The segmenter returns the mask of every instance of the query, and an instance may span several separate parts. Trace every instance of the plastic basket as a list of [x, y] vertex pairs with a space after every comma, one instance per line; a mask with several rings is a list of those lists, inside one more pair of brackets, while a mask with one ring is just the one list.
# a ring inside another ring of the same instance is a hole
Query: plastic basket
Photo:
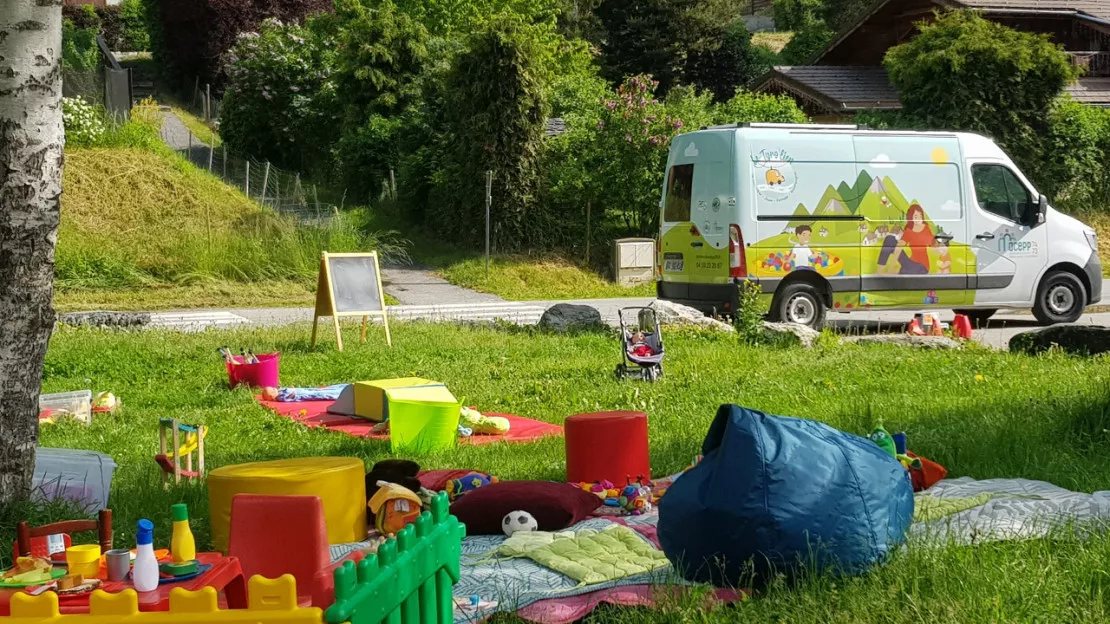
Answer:
[[280, 352], [269, 354], [263, 354], [257, 355], [258, 362], [253, 364], [246, 363], [241, 356], [233, 356], [236, 364], [226, 363], [226, 367], [229, 379], [229, 387], [234, 388], [240, 385], [246, 385], [252, 387], [279, 387], [279, 366]]

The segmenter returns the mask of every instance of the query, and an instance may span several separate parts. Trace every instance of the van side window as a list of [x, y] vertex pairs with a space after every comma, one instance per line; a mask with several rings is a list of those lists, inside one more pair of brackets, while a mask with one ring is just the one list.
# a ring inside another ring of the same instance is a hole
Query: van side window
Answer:
[[690, 164], [672, 166], [668, 174], [667, 188], [664, 211], [664, 222], [685, 222], [690, 220], [693, 175], [694, 165]]
[[1029, 192], [1011, 170], [1001, 165], [974, 165], [971, 170], [978, 204], [983, 210], [1016, 223], [1026, 223], [1034, 202]]

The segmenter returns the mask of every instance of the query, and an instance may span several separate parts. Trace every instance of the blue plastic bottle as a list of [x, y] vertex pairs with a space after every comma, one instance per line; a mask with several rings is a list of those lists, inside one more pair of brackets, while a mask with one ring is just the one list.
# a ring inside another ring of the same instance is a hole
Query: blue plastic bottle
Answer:
[[159, 580], [159, 566], [153, 551], [153, 523], [146, 519], [142, 519], [138, 522], [137, 545], [137, 553], [132, 573], [134, 589], [139, 592], [149, 592], [157, 589]]

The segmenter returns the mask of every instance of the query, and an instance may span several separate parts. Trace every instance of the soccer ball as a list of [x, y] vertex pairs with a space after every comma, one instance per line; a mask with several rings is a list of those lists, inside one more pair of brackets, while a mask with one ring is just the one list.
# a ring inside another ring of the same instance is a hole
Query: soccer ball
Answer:
[[522, 531], [534, 531], [538, 530], [538, 524], [534, 517], [529, 513], [525, 511], [512, 511], [503, 518], [502, 528], [506, 536], [512, 536], [515, 532]]

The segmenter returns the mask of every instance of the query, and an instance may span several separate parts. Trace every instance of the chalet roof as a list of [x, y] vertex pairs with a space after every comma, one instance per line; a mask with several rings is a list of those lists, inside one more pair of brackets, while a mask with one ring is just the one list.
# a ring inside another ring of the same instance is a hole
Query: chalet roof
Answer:
[[[890, 83], [885, 69], [878, 67], [840, 66], [777, 66], [751, 86], [755, 92], [782, 91], [813, 103], [830, 112], [843, 112], [848, 113], [866, 110], [896, 110], [902, 108], [897, 92]], [[1110, 78], [1081, 78], [1078, 82], [1065, 89], [1076, 101], [1093, 106], [1110, 107]]]
[[1110, 1], [1104, 0], [951, 0], [950, 4], [966, 8], [981, 10], [986, 10], [1046, 12], [1058, 12], [1077, 13], [1099, 19], [1110, 20]]

